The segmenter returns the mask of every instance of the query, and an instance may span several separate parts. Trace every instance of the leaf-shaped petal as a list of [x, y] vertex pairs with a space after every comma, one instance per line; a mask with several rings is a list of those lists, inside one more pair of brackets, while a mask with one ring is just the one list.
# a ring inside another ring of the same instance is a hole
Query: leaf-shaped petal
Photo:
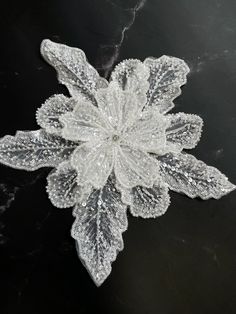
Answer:
[[164, 146], [166, 142], [166, 136], [165, 132], [169, 122], [164, 115], [160, 114], [156, 108], [149, 108], [143, 111], [140, 116], [133, 124], [130, 128], [128, 128], [126, 136], [124, 137], [127, 142], [132, 146], [138, 147], [142, 150], [148, 152], [152, 152], [157, 153], [162, 152]]
[[169, 127], [166, 130], [167, 148], [169, 144], [173, 150], [180, 151], [183, 149], [191, 149], [195, 147], [200, 139], [203, 123], [202, 119], [197, 115], [181, 113], [171, 114], [166, 116], [170, 123]]
[[35, 131], [18, 131], [15, 136], [10, 136], [8, 135], [0, 139], [0, 163], [4, 164], [13, 168], [26, 170], [31, 171], [35, 170], [42, 167], [55, 167], [60, 163], [68, 158], [78, 144], [73, 142], [67, 141], [62, 138], [58, 136], [46, 133], [44, 130], [37, 130]]
[[64, 94], [59, 94], [53, 96], [46, 100], [46, 102], [38, 109], [36, 114], [36, 118], [38, 125], [45, 129], [48, 133], [56, 134], [60, 135], [63, 125], [59, 118], [64, 113], [72, 111], [76, 103], [76, 102], [73, 98], [69, 98], [63, 95]]
[[174, 107], [173, 100], [181, 94], [181, 86], [186, 83], [186, 77], [190, 70], [186, 63], [182, 60], [174, 57], [164, 55], [159, 58], [149, 58], [145, 59], [144, 64], [148, 67], [150, 71], [150, 75], [148, 80], [150, 85], [149, 89], [147, 93], [147, 105], [153, 105], [157, 106], [160, 112], [164, 113], [169, 111]]
[[62, 134], [63, 138], [74, 141], [90, 141], [104, 138], [106, 135], [106, 123], [98, 108], [89, 102], [83, 103], [85, 102], [78, 102], [75, 107], [73, 111], [63, 114], [59, 119], [63, 126], [61, 134]]
[[42, 40], [41, 49], [41, 53], [45, 60], [57, 70], [59, 80], [62, 84], [66, 85], [70, 93], [73, 97], [77, 97], [81, 95], [95, 102], [94, 95], [95, 91], [99, 88], [107, 86], [107, 81], [99, 76], [98, 72], [87, 62], [86, 57], [83, 51], [77, 48], [73, 48], [62, 44], [54, 43], [48, 39]]
[[78, 242], [78, 250], [79, 256], [85, 265], [96, 285], [101, 285], [111, 272], [111, 263], [116, 259], [117, 253], [123, 249], [123, 243], [122, 234], [127, 228], [126, 206], [122, 203], [119, 191], [115, 187], [113, 179], [110, 177], [105, 186], [101, 189], [93, 191], [88, 198], [87, 201], [77, 205], [74, 211], [74, 214], [76, 218], [72, 228], [72, 237]]
[[139, 104], [136, 94], [129, 91], [123, 90], [118, 86], [117, 82], [111, 82], [108, 88], [103, 89], [99, 89], [96, 94], [96, 98], [98, 103], [98, 106], [106, 120], [110, 123], [113, 128], [119, 132], [119, 131], [123, 130], [133, 123], [133, 122], [137, 116], [138, 112]]
[[125, 187], [130, 188], [138, 185], [147, 186], [152, 186], [158, 175], [158, 164], [155, 159], [150, 156], [146, 153], [139, 149], [126, 146], [121, 146], [123, 147], [117, 148], [115, 161], [114, 168], [115, 174], [119, 183]]
[[127, 189], [125, 190], [122, 186], [118, 187], [122, 194], [122, 201], [126, 203], [126, 204], [130, 206], [130, 211], [134, 217], [151, 218], [155, 218], [164, 214], [169, 206], [170, 202], [170, 199], [167, 185], [160, 183], [156, 183], [153, 187], [147, 188], [148, 187], [137, 186], [129, 190]]
[[53, 205], [59, 208], [64, 208], [74, 206], [77, 201], [79, 200], [81, 191], [77, 183], [77, 173], [75, 169], [71, 167], [70, 161], [66, 161], [62, 163], [57, 168], [51, 171], [47, 178], [48, 183], [47, 187], [47, 191], [50, 199]]
[[111, 80], [118, 83], [123, 90], [127, 90], [136, 94], [139, 100], [140, 106], [142, 108], [146, 101], [146, 93], [149, 87], [148, 79], [149, 75], [149, 70], [140, 60], [134, 59], [129, 59], [121, 62], [117, 65], [111, 75]]
[[176, 153], [170, 153], [158, 157], [160, 164], [160, 173], [163, 180], [168, 184], [169, 188], [177, 192], [181, 192], [187, 195], [192, 198], [197, 197], [201, 197], [202, 199], [206, 199], [213, 198], [218, 199], [224, 195], [230, 192], [236, 188], [236, 186], [229, 182], [227, 177], [214, 167], [208, 166], [203, 162], [198, 160], [193, 156], [188, 154]]
[[76, 169], [78, 175], [77, 179], [78, 185], [85, 185], [90, 184], [96, 188], [102, 187], [106, 182], [112, 170], [114, 157], [113, 156], [113, 151], [109, 143], [105, 143], [99, 142], [97, 143], [89, 142], [81, 145], [74, 151], [71, 157], [71, 162], [72, 166]]

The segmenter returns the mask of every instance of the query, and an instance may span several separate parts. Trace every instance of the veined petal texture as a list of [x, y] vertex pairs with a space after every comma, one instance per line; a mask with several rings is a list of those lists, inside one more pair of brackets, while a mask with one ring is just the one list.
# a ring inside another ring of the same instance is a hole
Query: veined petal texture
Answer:
[[126, 230], [128, 225], [126, 213], [126, 205], [122, 204], [120, 193], [115, 186], [114, 178], [110, 177], [103, 188], [97, 190], [93, 190], [86, 201], [81, 204], [76, 205], [74, 211], [74, 215], [76, 218], [72, 228], [72, 237], [78, 242], [78, 253], [85, 265], [96, 285], [100, 286], [110, 273], [111, 271], [111, 263], [116, 259], [117, 253], [123, 249], [123, 244], [122, 233]]
[[119, 132], [124, 130], [135, 121], [139, 113], [139, 102], [137, 97], [135, 93], [131, 92], [128, 90], [122, 90], [116, 82], [111, 82], [108, 88], [98, 90], [96, 94], [96, 98], [98, 103], [98, 106], [106, 121], [110, 124], [114, 131]]
[[111, 75], [111, 81], [117, 82], [120, 87], [124, 90], [130, 91], [136, 94], [139, 100], [140, 108], [142, 108], [146, 102], [147, 98], [146, 97], [146, 93], [149, 87], [148, 79], [149, 75], [149, 70], [140, 60], [134, 59], [129, 59], [121, 62], [116, 66]]
[[162, 156], [157, 157], [160, 163], [160, 173], [163, 180], [165, 182], [168, 184], [169, 188], [177, 192], [180, 192], [185, 194], [192, 198], [197, 197], [201, 197], [202, 199], [206, 199], [213, 198], [218, 199], [224, 195], [230, 192], [236, 188], [236, 186], [229, 182], [227, 177], [214, 167], [208, 166], [203, 162], [198, 160], [193, 156], [188, 154], [176, 153], [169, 153]]
[[32, 171], [42, 167], [55, 167], [62, 162], [67, 159], [78, 145], [78, 143], [68, 141], [58, 136], [46, 133], [44, 130], [37, 130], [35, 131], [18, 131], [15, 136], [8, 135], [0, 139], [0, 162], [8, 166], [11, 166], [12, 168], [21, 169]]
[[47, 178], [48, 185], [47, 186], [47, 191], [50, 199], [53, 205], [59, 208], [64, 208], [74, 206], [76, 202], [80, 200], [81, 194], [81, 187], [77, 183], [77, 173], [75, 169], [71, 167], [70, 161], [66, 161], [62, 163], [57, 168], [51, 171]]
[[100, 140], [106, 136], [106, 122], [97, 108], [89, 102], [78, 102], [75, 107], [73, 111], [63, 114], [59, 119], [63, 126], [61, 133], [64, 138], [69, 140], [76, 141], [84, 141], [86, 142], [96, 140]]
[[125, 187], [130, 188], [139, 185], [145, 186], [149, 187], [153, 185], [158, 175], [158, 164], [155, 159], [150, 156], [146, 153], [141, 150], [136, 148], [132, 148], [128, 146], [123, 146], [120, 148], [118, 148], [115, 157], [115, 161], [114, 168], [115, 174], [119, 183]]
[[79, 185], [85, 185], [90, 184], [96, 188], [102, 187], [106, 182], [108, 178], [112, 171], [114, 161], [113, 152], [110, 148], [110, 145], [105, 143], [97, 143], [89, 142], [80, 146], [74, 151], [72, 156], [71, 161], [72, 166], [76, 169], [77, 173], [77, 181]]
[[149, 58], [145, 59], [144, 64], [148, 67], [150, 71], [150, 75], [148, 80], [150, 85], [147, 94], [147, 105], [156, 106], [161, 113], [166, 113], [174, 107], [173, 100], [181, 94], [181, 86], [186, 83], [186, 77], [190, 70], [186, 63], [182, 60], [174, 57], [164, 55], [159, 58]]
[[94, 95], [95, 91], [99, 88], [107, 86], [107, 81], [99, 76], [98, 72], [87, 62], [84, 52], [80, 49], [66, 46], [66, 45], [55, 43], [48, 39], [44, 39], [41, 45], [41, 53], [45, 60], [57, 70], [58, 76], [59, 81], [66, 86], [73, 97], [82, 96], [95, 102]]
[[36, 115], [36, 119], [39, 126], [45, 129], [46, 132], [59, 135], [61, 134], [61, 130], [63, 126], [62, 122], [59, 120], [60, 116], [67, 112], [68, 112], [72, 111], [76, 103], [76, 100], [72, 98], [67, 97], [62, 94], [58, 94], [53, 96], [46, 100], [46, 102], [37, 110]]
[[169, 121], [170, 124], [166, 130], [167, 149], [168, 145], [173, 149], [179, 151], [183, 149], [191, 149], [195, 147], [199, 141], [201, 136], [202, 129], [203, 123], [202, 119], [197, 115], [181, 113], [175, 114], [169, 114], [165, 116]]
[[155, 218], [160, 216], [164, 214], [168, 208], [170, 204], [170, 199], [168, 191], [168, 187], [165, 183], [161, 182], [156, 182], [153, 186], [149, 188], [140, 186], [133, 187], [132, 189], [124, 189], [124, 187], [118, 186], [121, 192], [123, 202], [130, 206], [130, 211], [134, 217], [150, 218]]

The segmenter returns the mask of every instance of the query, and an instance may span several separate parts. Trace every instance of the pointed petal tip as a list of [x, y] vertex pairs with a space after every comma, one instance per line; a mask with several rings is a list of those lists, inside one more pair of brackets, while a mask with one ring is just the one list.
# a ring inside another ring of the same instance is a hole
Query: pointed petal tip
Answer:
[[111, 272], [111, 268], [110, 266], [110, 270], [107, 272], [102, 269], [100, 270], [95, 271], [94, 269], [90, 269], [90, 268], [80, 253], [80, 245], [73, 232], [73, 230], [72, 228], [71, 234], [75, 241], [76, 250], [79, 258], [83, 265], [86, 269], [92, 280], [97, 287], [100, 287], [109, 276]]
[[225, 185], [222, 189], [220, 194], [216, 196], [216, 195], [207, 197], [202, 199], [207, 200], [211, 198], [218, 200], [223, 197], [227, 195], [235, 190], [236, 190], [236, 185], [235, 185], [229, 181], [228, 180], [227, 185]]
[[228, 182], [228, 186], [227, 184], [225, 191], [226, 189], [226, 194], [227, 194], [235, 190], [236, 190], [236, 185], [232, 183], [229, 181]]
[[90, 273], [88, 269], [88, 271], [93, 281], [97, 287], [100, 287], [105, 281], [109, 275], [104, 276], [102, 272], [101, 275], [99, 272], [95, 274]]
[[[161, 175], [164, 181], [168, 184], [170, 189], [179, 193], [183, 193], [192, 198], [199, 197], [204, 200], [212, 198], [217, 200], [231, 192], [236, 189], [236, 186], [228, 180], [226, 176], [216, 168], [211, 166], [207, 166], [204, 162], [198, 160], [193, 156], [189, 154], [185, 153], [170, 153], [157, 158], [160, 163]], [[189, 174], [186, 178], [179, 175], [180, 171], [182, 172], [184, 171]]]
[[221, 190], [221, 193], [217, 196], [213, 196], [213, 199], [214, 197], [217, 201], [218, 200], [224, 196], [225, 196], [234, 191], [235, 189], [236, 191], [236, 185], [235, 185], [232, 183], [226, 178], [226, 181], [224, 185]]

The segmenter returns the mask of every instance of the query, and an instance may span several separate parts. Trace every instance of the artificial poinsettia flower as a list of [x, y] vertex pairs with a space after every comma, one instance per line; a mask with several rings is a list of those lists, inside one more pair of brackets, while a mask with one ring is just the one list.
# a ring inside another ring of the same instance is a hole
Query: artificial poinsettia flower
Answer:
[[172, 114], [167, 113], [174, 107], [173, 101], [181, 92], [180, 87], [185, 84], [189, 68], [183, 60], [173, 57], [148, 58], [143, 62], [133, 59], [126, 60], [117, 65], [112, 74], [109, 82], [99, 76], [98, 72], [88, 63], [82, 50], [44, 40], [41, 46], [41, 54], [57, 71], [59, 81], [69, 89], [70, 97], [55, 95], [48, 99], [37, 112], [36, 118], [41, 129], [34, 131], [20, 131], [14, 136], [4, 136], [0, 142], [0, 162], [11, 167], [31, 171], [43, 167], [56, 167], [48, 176], [47, 191], [50, 199], [55, 206], [61, 208], [74, 206], [74, 215], [76, 219], [72, 227], [72, 236], [76, 241], [79, 256], [97, 285], [101, 285], [111, 271], [111, 262], [116, 259], [117, 252], [123, 249], [122, 233], [127, 229], [127, 207], [134, 216], [146, 218], [153, 218], [164, 214], [170, 203], [168, 189], [183, 193], [191, 197], [199, 197], [203, 199], [213, 198], [217, 199], [235, 189], [234, 185], [228, 181], [227, 177], [214, 167], [208, 166], [182, 150], [194, 148], [200, 139], [202, 127], [202, 119], [196, 115], [182, 113]]

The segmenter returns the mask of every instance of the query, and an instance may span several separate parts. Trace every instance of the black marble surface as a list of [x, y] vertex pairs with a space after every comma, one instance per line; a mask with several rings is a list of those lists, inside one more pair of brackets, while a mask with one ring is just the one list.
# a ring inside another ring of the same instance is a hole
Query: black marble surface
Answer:
[[[124, 234], [125, 248], [118, 256], [110, 276], [100, 288], [96, 287], [78, 258], [70, 231], [73, 220], [71, 209], [59, 210], [52, 206], [45, 192], [46, 176], [50, 169], [44, 169], [29, 173], [0, 166], [0, 314], [98, 313], [117, 314], [236, 314], [236, 192], [217, 200], [202, 201], [171, 193], [172, 204], [164, 216], [154, 220], [146, 220], [129, 217], [129, 229]], [[108, 76], [113, 66], [124, 58], [143, 58], [150, 56], [171, 55], [185, 59], [191, 67], [188, 83], [183, 89], [183, 94], [176, 101], [174, 112], [181, 111], [200, 115], [205, 121], [204, 130], [200, 144], [192, 153], [207, 163], [217, 167], [236, 184], [236, 0], [148, 0], [144, 1], [130, 0], [58, 0], [22, 1], [9, 0], [0, 2], [1, 45], [0, 72], [0, 135], [14, 134], [16, 130], [36, 130], [35, 111], [51, 94], [62, 92], [67, 93], [63, 86], [58, 84], [54, 70], [44, 62], [39, 53], [40, 42], [46, 38], [83, 49], [89, 60], [103, 75]]]

